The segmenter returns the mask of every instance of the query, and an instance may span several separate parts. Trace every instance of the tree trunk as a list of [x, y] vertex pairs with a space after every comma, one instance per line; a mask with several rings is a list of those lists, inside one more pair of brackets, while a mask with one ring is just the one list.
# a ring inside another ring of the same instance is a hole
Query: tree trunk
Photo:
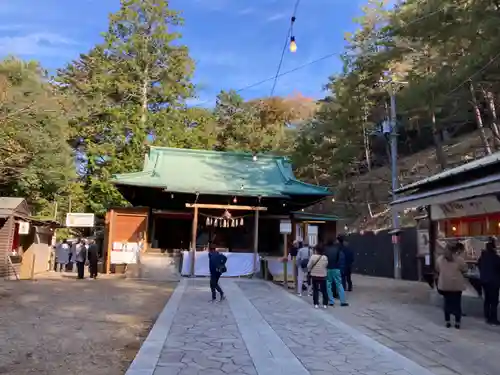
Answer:
[[141, 91], [141, 100], [142, 104], [141, 115], [141, 125], [144, 129], [147, 119], [148, 105], [148, 92], [149, 76], [148, 78], [149, 71], [147, 67], [146, 66], [144, 73], [143, 81]]
[[470, 80], [469, 84], [469, 88], [471, 95], [471, 103], [473, 107], [475, 115], [477, 125], [483, 145], [485, 153], [489, 156], [492, 152], [492, 151], [485, 132], [484, 125], [482, 119], [481, 113], [478, 105], [473, 83]]
[[368, 136], [366, 127], [367, 121], [368, 116], [366, 106], [364, 109], [364, 114], [362, 127], [363, 135], [364, 146], [365, 156], [368, 171], [371, 171], [371, 154], [370, 141]]
[[433, 140], [436, 152], [436, 160], [439, 165], [441, 170], [447, 169], [447, 159], [443, 149], [443, 143], [441, 139], [440, 133], [437, 128], [436, 118], [434, 110], [431, 110], [432, 129], [433, 135]]
[[490, 91], [486, 91], [483, 87], [482, 92], [488, 104], [488, 106], [492, 116], [491, 128], [493, 135], [493, 142], [495, 149], [500, 149], [500, 134], [498, 124], [498, 120], [494, 98], [494, 94]]

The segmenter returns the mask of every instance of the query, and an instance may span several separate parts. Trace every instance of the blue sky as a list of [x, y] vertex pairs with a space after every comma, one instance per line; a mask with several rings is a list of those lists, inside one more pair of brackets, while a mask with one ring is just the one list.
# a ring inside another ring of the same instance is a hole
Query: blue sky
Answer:
[[[239, 89], [270, 77], [274, 76], [284, 42], [295, 0], [170, 0], [171, 7], [183, 11], [185, 25], [182, 30], [184, 43], [189, 47], [192, 58], [196, 61], [196, 71], [194, 81], [197, 85], [197, 99], [191, 101], [192, 104], [202, 103], [208, 106], [213, 105], [215, 97], [221, 89]], [[101, 41], [100, 33], [106, 30], [108, 14], [118, 9], [120, 0], [0, 0], [0, 56], [13, 54], [23, 58], [40, 60], [45, 67], [53, 71], [69, 62]], [[342, 52], [345, 32], [354, 30], [353, 18], [359, 15], [363, 0], [302, 0], [298, 11], [295, 32], [298, 48], [295, 55], [287, 51], [281, 71], [290, 70], [329, 53]], [[322, 87], [327, 81], [328, 76], [340, 69], [339, 58], [332, 57], [280, 78], [275, 91], [277, 95], [292, 95], [296, 93], [317, 98], [323, 97]], [[241, 92], [245, 98], [268, 96], [273, 82], [266, 83]]]

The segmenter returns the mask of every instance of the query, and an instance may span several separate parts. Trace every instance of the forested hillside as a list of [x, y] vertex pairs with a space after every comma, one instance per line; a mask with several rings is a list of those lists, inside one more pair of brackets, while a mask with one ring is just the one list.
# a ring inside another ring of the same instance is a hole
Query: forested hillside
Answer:
[[[241, 150], [285, 154], [292, 159], [299, 177], [310, 182], [331, 186], [336, 192], [335, 203], [327, 202], [316, 209], [351, 218], [359, 225], [384, 225], [384, 215], [390, 196], [388, 140], [377, 130], [388, 115], [389, 91], [394, 90], [397, 105], [400, 161], [400, 183], [406, 183], [499, 149], [500, 140], [496, 110], [500, 92], [500, 2], [481, 0], [407, 0], [389, 9], [385, 1], [369, 1], [363, 9], [356, 32], [345, 36], [347, 45], [341, 55], [343, 70], [333, 74], [325, 85], [329, 94], [319, 101], [296, 94], [285, 97], [268, 97], [246, 101], [238, 92], [238, 88], [220, 93], [214, 108], [188, 107], [188, 100], [196, 97], [197, 88], [191, 80], [196, 67], [181, 36], [183, 20], [179, 12], [170, 8], [167, 0], [121, 0], [121, 10], [110, 16], [103, 42], [59, 70], [54, 77], [48, 77], [40, 64], [11, 57], [0, 62], [0, 195], [27, 196], [38, 216], [62, 218], [69, 209], [103, 213], [111, 206], [127, 204], [108, 181], [113, 174], [140, 168], [146, 148], [151, 145], [224, 150]], [[370, 216], [383, 217], [374, 221]]]

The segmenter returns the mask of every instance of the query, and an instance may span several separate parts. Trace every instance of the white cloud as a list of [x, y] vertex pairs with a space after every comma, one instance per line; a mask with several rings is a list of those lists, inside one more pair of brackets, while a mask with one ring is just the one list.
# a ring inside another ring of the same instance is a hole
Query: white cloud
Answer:
[[255, 12], [255, 8], [249, 7], [241, 9], [237, 12], [239, 16], [240, 15], [246, 15], [251, 14]]
[[4, 54], [10, 54], [24, 56], [56, 56], [63, 55], [68, 52], [68, 47], [77, 44], [72, 40], [64, 37], [58, 34], [52, 33], [41, 33], [32, 33], [20, 36], [8, 36], [0, 37], [0, 51]]
[[199, 5], [205, 9], [212, 11], [220, 11], [228, 7], [229, 5], [227, 0], [195, 0], [195, 3]]
[[9, 32], [21, 30], [25, 30], [29, 28], [29, 25], [19, 24], [1, 24], [0, 27], [0, 31], [3, 32]]
[[271, 15], [267, 19], [268, 22], [272, 22], [280, 20], [287, 17], [287, 13], [282, 12]]
[[195, 60], [198, 64], [209, 65], [223, 66], [230, 67], [238, 66], [240, 64], [240, 60], [235, 53], [227, 52], [222, 52], [214, 51], [212, 52], [203, 52], [199, 54], [195, 54]]

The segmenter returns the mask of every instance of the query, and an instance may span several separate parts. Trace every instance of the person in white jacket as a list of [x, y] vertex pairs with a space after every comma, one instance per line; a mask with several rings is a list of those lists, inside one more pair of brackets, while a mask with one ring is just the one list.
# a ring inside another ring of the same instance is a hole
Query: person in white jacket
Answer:
[[310, 247], [306, 244], [299, 243], [299, 249], [297, 253], [296, 261], [297, 267], [297, 283], [298, 295], [302, 296], [304, 282], [306, 282], [307, 292], [310, 296], [311, 290], [308, 280], [308, 274], [307, 265], [310, 258], [312, 254]]

